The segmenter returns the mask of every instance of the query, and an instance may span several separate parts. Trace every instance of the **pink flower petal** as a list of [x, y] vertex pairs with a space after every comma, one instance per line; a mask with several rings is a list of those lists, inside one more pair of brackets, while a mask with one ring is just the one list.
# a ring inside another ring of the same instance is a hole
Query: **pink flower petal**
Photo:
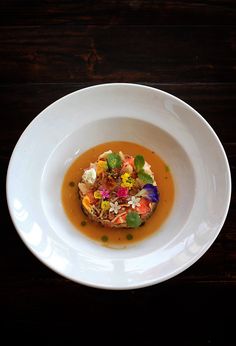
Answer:
[[126, 198], [128, 195], [128, 188], [123, 187], [119, 187], [118, 191], [117, 192], [117, 196], [120, 198]]

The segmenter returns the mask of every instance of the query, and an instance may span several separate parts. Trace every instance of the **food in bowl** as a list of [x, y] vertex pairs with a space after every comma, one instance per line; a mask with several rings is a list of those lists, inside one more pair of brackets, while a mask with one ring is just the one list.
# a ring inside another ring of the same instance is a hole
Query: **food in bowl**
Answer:
[[151, 170], [151, 165], [146, 162], [143, 156], [138, 154], [134, 157], [121, 151], [117, 153], [109, 150], [98, 156], [96, 161], [91, 163], [84, 171], [82, 178], [78, 185], [79, 193], [82, 203], [82, 208], [85, 214], [93, 221], [101, 224], [106, 227], [125, 228], [136, 228], [141, 226], [146, 220], [150, 218], [157, 206], [159, 199], [159, 193], [153, 172]]
[[80, 155], [71, 165], [65, 175], [62, 187], [62, 201], [66, 214], [71, 222], [85, 235], [110, 247], [124, 247], [128, 244], [139, 241], [149, 236], [158, 230], [167, 218], [172, 208], [174, 200], [174, 183], [170, 168], [155, 152], [135, 143], [119, 141], [101, 144], [88, 150]]

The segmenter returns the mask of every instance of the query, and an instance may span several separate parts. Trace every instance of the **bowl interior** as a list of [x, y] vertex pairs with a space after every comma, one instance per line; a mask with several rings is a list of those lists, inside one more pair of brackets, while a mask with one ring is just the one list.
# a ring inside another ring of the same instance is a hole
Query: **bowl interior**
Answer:
[[[138, 85], [114, 84], [89, 88], [70, 94], [48, 107], [30, 124], [21, 137], [13, 153], [8, 172], [7, 185], [7, 193], [9, 209], [20, 236], [33, 253], [44, 263], [57, 272], [73, 280], [97, 287], [112, 288], [128, 288], [139, 287], [162, 281], [184, 270], [197, 260], [210, 246], [220, 231], [227, 213], [230, 197], [230, 175], [227, 160], [223, 149], [215, 133], [198, 113], [179, 99], [158, 90]], [[123, 250], [116, 250], [103, 247], [91, 241], [75, 229], [65, 216], [61, 202], [60, 194], [63, 177], [69, 165], [80, 153], [97, 144], [116, 140], [132, 141], [157, 152], [171, 168], [174, 179], [176, 192], [174, 205], [170, 215], [159, 231], [149, 238]]]
[[[149, 253], [154, 250], [162, 248], [171, 242], [181, 231], [188, 218], [194, 203], [195, 193], [195, 182], [194, 171], [190, 160], [184, 149], [178, 143], [174, 138], [164, 131], [153, 124], [136, 119], [122, 118], [103, 119], [92, 122], [82, 127], [74, 132], [58, 145], [47, 161], [44, 170], [41, 181], [41, 199], [44, 212], [49, 223], [58, 236], [70, 246], [79, 251], [82, 242], [84, 247], [90, 241], [75, 230], [65, 215], [60, 198], [62, 182], [66, 171], [73, 160], [83, 151], [104, 141], [120, 140], [129, 141], [141, 144], [153, 150], [163, 157], [171, 168], [175, 181], [175, 203], [171, 214], [158, 232], [154, 235], [139, 243], [130, 246], [129, 251], [111, 252], [110, 256], [119, 257], [133, 257], [136, 253], [143, 254]], [[94, 251], [99, 252], [100, 246], [94, 245]]]

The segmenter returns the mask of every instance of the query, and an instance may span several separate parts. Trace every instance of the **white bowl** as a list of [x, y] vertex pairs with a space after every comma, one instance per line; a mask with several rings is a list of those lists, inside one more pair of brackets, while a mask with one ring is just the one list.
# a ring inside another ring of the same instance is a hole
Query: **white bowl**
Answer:
[[[207, 122], [191, 107], [179, 99], [160, 90], [140, 85], [115, 83], [95, 86], [83, 89], [65, 96], [48, 107], [33, 120], [21, 136], [13, 152], [9, 165], [7, 177], [7, 197], [10, 213], [15, 226], [21, 238], [34, 255], [50, 268], [65, 277], [80, 283], [95, 287], [115, 289], [131, 289], [155, 284], [168, 279], [183, 271], [199, 259], [211, 245], [221, 230], [229, 208], [231, 189], [230, 170], [224, 150], [217, 136]], [[175, 183], [175, 201], [170, 215], [159, 231], [145, 240], [125, 249], [116, 250], [104, 247], [87, 238], [72, 226], [65, 214], [62, 206], [60, 194], [63, 177], [69, 165], [80, 153], [95, 145], [112, 140], [123, 140], [139, 143], [158, 153], [171, 167]]]

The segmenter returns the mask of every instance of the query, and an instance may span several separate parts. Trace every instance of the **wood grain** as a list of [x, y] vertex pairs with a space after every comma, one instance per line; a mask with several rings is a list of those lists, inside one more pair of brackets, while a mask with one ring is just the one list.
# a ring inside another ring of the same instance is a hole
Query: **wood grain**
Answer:
[[235, 60], [236, 44], [235, 46], [236, 27], [232, 26], [204, 26], [200, 27], [190, 26], [148, 26], [144, 28], [139, 26], [124, 26], [120, 27], [112, 26], [101, 27], [93, 26], [80, 27], [74, 26], [44, 26], [42, 27], [31, 27], [29, 31], [26, 27], [10, 28], [2, 28], [0, 32], [0, 48], [1, 62], [0, 79], [1, 83], [38, 82], [42, 83], [83, 82], [90, 82], [95, 83], [120, 81], [121, 82], [136, 82], [140, 81], [158, 83], [173, 83], [224, 82], [234, 82], [236, 77]]
[[0, 23], [3, 25], [43, 25], [47, 24], [54, 25], [75, 25], [131, 25], [135, 24], [142, 25], [154, 25], [158, 24], [165, 25], [210, 25], [224, 25], [235, 24], [235, 18], [236, 12], [235, 1], [231, 0], [200, 0], [192, 2], [187, 0], [182, 1], [178, 1], [133, 0], [94, 0], [84, 1], [62, 0], [49, 0], [45, 1], [35, 0], [26, 0], [22, 1], [18, 0], [2, 0], [0, 3]]

